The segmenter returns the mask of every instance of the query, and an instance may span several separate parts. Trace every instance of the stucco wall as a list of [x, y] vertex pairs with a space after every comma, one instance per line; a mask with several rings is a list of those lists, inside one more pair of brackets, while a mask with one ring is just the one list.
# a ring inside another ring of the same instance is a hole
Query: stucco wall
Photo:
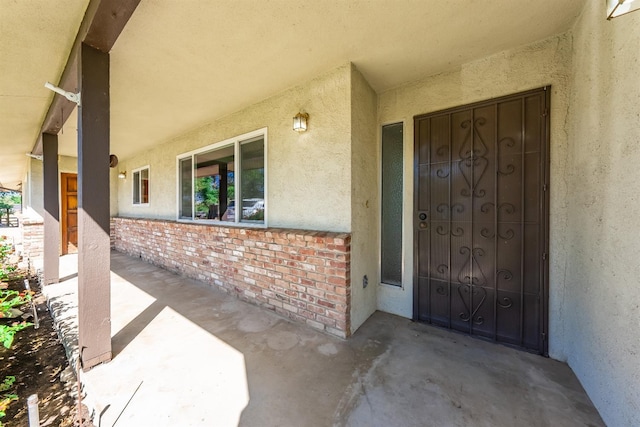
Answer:
[[62, 155], [58, 157], [58, 167], [60, 173], [77, 173], [77, 157], [63, 156]]
[[568, 361], [607, 424], [611, 426], [640, 426], [640, 275], [638, 222], [640, 215], [639, 177], [640, 145], [640, 11], [608, 21], [604, 19], [604, 4], [589, 1], [574, 28], [572, 83], [569, 114], [569, 148], [566, 158], [566, 165], [556, 178], [567, 183], [566, 200], [568, 212], [566, 254], [560, 269], [565, 280], [565, 287], [559, 310], [564, 316], [564, 336]]
[[25, 209], [23, 213], [25, 217], [29, 217], [35, 219], [44, 219], [43, 180], [43, 161], [31, 158], [30, 157], [26, 181], [27, 187], [27, 196], [23, 202]]
[[[351, 307], [351, 327], [354, 332], [377, 308], [376, 290], [378, 281], [378, 249], [379, 245], [378, 230], [378, 172], [377, 116], [377, 95], [357, 69], [352, 65], [351, 78], [351, 134], [352, 138], [351, 155], [351, 171], [352, 175], [351, 190], [352, 229], [351, 252], [351, 290], [352, 294]], [[367, 287], [363, 288], [363, 278], [366, 274], [368, 281]]]
[[[24, 194], [24, 198], [23, 202], [26, 209], [26, 214], [33, 216], [34, 211], [37, 215], [36, 216], [44, 217], [44, 191], [43, 168], [43, 161], [31, 158], [29, 161], [28, 176], [22, 185], [27, 189]], [[77, 173], [77, 158], [66, 156], [58, 156], [58, 167], [59, 173]]]
[[118, 175], [119, 171], [118, 167], [117, 167], [110, 170], [110, 216], [112, 217], [118, 215], [118, 194], [119, 182]]
[[[118, 181], [118, 211], [121, 216], [176, 219], [176, 156], [180, 154], [262, 128], [268, 127], [267, 170], [267, 218], [268, 226], [331, 231], [351, 231], [351, 203], [350, 80], [351, 68], [347, 65], [302, 85], [286, 91], [231, 115], [175, 138], [158, 147], [121, 162], [117, 169], [127, 171], [127, 179]], [[150, 165], [150, 202], [148, 207], [133, 207], [132, 202], [131, 170], [146, 165]], [[301, 109], [310, 115], [308, 132], [298, 134], [292, 130], [292, 118]]]
[[404, 220], [405, 224], [403, 236], [404, 256], [403, 287], [399, 288], [381, 285], [378, 289], [378, 308], [407, 317], [412, 317], [413, 280], [413, 231], [411, 225], [413, 221], [413, 116], [545, 86], [551, 85], [551, 190], [550, 293], [551, 306], [550, 311], [550, 353], [553, 358], [564, 359], [564, 332], [559, 302], [563, 297], [564, 266], [566, 261], [566, 246], [562, 240], [566, 226], [566, 183], [560, 178], [566, 162], [567, 138], [565, 126], [569, 86], [568, 81], [571, 53], [571, 38], [567, 35], [561, 35], [519, 48], [502, 52], [462, 66], [448, 72], [426, 78], [383, 93], [379, 95], [378, 123], [390, 123], [404, 121], [404, 149], [405, 153], [404, 178]]

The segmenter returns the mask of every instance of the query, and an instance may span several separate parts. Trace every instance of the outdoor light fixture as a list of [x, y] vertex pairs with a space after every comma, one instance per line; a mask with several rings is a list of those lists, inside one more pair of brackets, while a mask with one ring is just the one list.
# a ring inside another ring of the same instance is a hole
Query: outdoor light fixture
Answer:
[[640, 0], [607, 0], [607, 20], [611, 20], [611, 19], [633, 11], [640, 9]]
[[310, 116], [306, 113], [299, 112], [293, 119], [293, 130], [299, 132], [305, 132], [307, 129], [307, 122], [309, 117]]
[[49, 82], [46, 82], [44, 86], [49, 89], [63, 96], [67, 99], [72, 102], [75, 102], [79, 107], [81, 104], [81, 94], [79, 93], [74, 93], [66, 91], [54, 85]]
[[121, 179], [126, 179], [126, 171], [121, 171], [120, 173], [119, 171], [118, 178]]

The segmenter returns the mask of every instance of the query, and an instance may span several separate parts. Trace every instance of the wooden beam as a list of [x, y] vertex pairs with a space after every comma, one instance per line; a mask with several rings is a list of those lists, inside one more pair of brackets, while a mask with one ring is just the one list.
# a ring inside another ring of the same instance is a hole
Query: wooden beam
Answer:
[[[65, 90], [75, 93], [79, 91], [78, 72], [78, 59], [80, 51], [80, 46], [83, 42], [104, 53], [108, 54], [141, 0], [90, 0], [70, 53], [64, 70], [57, 86]], [[53, 99], [41, 127], [40, 135], [35, 142], [31, 153], [38, 155], [42, 155], [42, 133], [58, 134], [69, 117], [76, 105], [57, 93]]]
[[58, 136], [46, 133], [42, 135], [43, 141], [43, 189], [45, 217], [44, 218], [44, 284], [47, 285], [59, 282], [59, 249], [60, 237], [59, 204], [58, 165]]
[[80, 73], [82, 96], [82, 105], [79, 112], [78, 148], [78, 341], [83, 369], [87, 369], [111, 359], [110, 282], [110, 221], [109, 210], [110, 204], [109, 169], [110, 120], [109, 67], [109, 55], [82, 42], [80, 61]]
[[102, 0], [99, 4], [96, 12], [83, 42], [88, 45], [105, 53], [109, 53], [141, 0]]

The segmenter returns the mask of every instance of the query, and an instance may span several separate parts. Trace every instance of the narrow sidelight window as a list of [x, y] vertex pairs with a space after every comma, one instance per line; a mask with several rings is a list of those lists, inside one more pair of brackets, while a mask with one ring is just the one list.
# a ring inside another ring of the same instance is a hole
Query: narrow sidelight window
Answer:
[[382, 170], [381, 233], [381, 282], [388, 285], [402, 286], [402, 222], [403, 200], [403, 123], [390, 124], [382, 127]]
[[134, 170], [133, 171], [133, 205], [143, 205], [149, 203], [149, 167], [148, 166]]

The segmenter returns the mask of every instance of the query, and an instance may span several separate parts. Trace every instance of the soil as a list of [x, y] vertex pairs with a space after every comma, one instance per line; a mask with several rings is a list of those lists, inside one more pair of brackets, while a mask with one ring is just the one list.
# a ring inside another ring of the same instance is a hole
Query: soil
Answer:
[[[11, 402], [6, 412], [6, 416], [0, 420], [7, 427], [23, 427], [29, 425], [27, 405], [27, 397], [37, 393], [39, 404], [40, 426], [58, 426], [62, 427], [79, 426], [77, 418], [77, 391], [76, 376], [70, 367], [63, 347], [53, 326], [53, 321], [44, 298], [41, 294], [37, 280], [31, 280], [30, 285], [35, 294], [33, 298], [39, 320], [39, 329], [31, 326], [16, 333], [12, 346], [9, 350], [0, 345], [0, 382], [8, 375], [15, 376], [16, 380], [11, 389], [6, 392], [18, 394], [18, 400]], [[8, 281], [8, 289], [23, 291], [25, 286], [22, 278]], [[32, 309], [30, 304], [19, 308], [26, 313], [31, 313]], [[93, 427], [91, 421], [83, 421], [82, 427]], [[9, 319], [0, 319], [4, 324], [11, 323]], [[85, 406], [82, 412], [85, 419], [87, 411]], [[31, 317], [26, 321], [33, 322]]]

